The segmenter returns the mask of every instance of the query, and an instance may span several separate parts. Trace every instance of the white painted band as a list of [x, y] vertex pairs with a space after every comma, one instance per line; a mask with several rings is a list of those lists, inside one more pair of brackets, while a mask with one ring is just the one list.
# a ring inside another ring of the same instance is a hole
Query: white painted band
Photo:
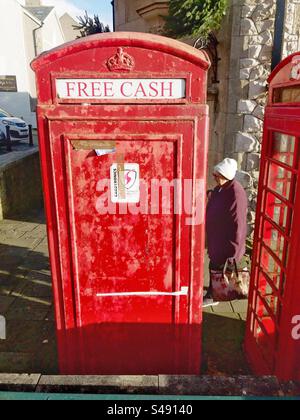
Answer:
[[181, 296], [187, 296], [189, 291], [189, 287], [183, 287], [182, 286], [181, 291], [171, 293], [163, 292], [134, 292], [114, 293], [97, 293], [96, 297], [124, 297], [137, 296], [141, 297], [154, 296], [168, 296], [172, 297]]

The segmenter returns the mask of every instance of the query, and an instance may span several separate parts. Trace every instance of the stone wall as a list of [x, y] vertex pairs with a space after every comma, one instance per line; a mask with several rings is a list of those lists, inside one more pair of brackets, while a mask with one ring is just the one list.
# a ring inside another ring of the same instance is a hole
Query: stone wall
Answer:
[[[218, 54], [221, 59], [218, 63], [218, 71], [216, 76], [218, 83], [213, 83], [215, 76], [211, 68], [208, 79], [209, 83], [208, 94], [208, 103], [210, 110], [210, 137], [208, 163], [208, 188], [211, 188], [215, 187], [215, 181], [212, 175], [214, 166], [220, 162], [225, 157], [225, 148], [224, 127], [226, 127], [228, 113], [229, 78], [230, 56], [229, 52], [231, 48], [231, 40], [232, 14], [228, 13], [223, 22], [222, 27], [218, 34]], [[232, 115], [232, 119], [236, 119], [236, 116]]]
[[[264, 114], [268, 91], [267, 80], [271, 72], [271, 68], [274, 40], [276, 9], [276, 0], [232, 0], [230, 13], [232, 17], [232, 35], [229, 74], [229, 83], [227, 109], [227, 118], [224, 142], [225, 148], [225, 155], [236, 158], [240, 166], [239, 179], [247, 191], [250, 203], [249, 222], [250, 232], [252, 232], [255, 220], [256, 200], [260, 162], [261, 143], [262, 139]], [[282, 58], [287, 56], [299, 49], [300, 16], [300, 0], [286, 0], [286, 6]]]
[[300, 50], [300, 0], [286, 0], [287, 3], [286, 8], [285, 22], [284, 31], [285, 31], [284, 36], [283, 50], [282, 54], [284, 58], [295, 52]]
[[40, 171], [39, 154], [37, 148], [35, 152], [29, 152], [26, 154], [15, 152], [2, 156], [0, 160], [0, 220], [26, 214], [29, 211], [43, 208], [43, 197]]
[[246, 188], [250, 204], [249, 220], [250, 230], [252, 230], [255, 220], [256, 193], [259, 175], [260, 157], [264, 112], [267, 95], [267, 80], [271, 70], [271, 66], [274, 36], [276, 8], [276, 0], [267, 0], [263, 2], [256, 0], [233, 0], [232, 5], [233, 24], [232, 31], [231, 60], [229, 75], [228, 116], [227, 121], [225, 144], [225, 153], [237, 159], [241, 168], [238, 177], [242, 185]]

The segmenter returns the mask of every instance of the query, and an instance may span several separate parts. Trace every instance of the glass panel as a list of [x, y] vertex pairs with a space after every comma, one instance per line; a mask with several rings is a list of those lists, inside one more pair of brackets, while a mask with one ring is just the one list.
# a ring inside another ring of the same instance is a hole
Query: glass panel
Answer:
[[266, 245], [277, 255], [279, 259], [283, 260], [283, 254], [285, 242], [285, 240], [278, 230], [273, 227], [269, 222], [265, 220], [264, 225], [263, 236], [263, 240]]
[[273, 143], [272, 158], [279, 161], [284, 163], [290, 166], [293, 166], [294, 158], [295, 146], [296, 142], [296, 138], [291, 136], [279, 133], [274, 133], [273, 138]]
[[271, 283], [275, 289], [275, 290], [279, 291], [280, 287], [281, 280], [281, 276], [279, 275], [275, 275], [271, 277], [270, 276], [268, 277], [264, 272], [260, 272], [259, 276], [259, 290], [263, 296], [272, 294], [274, 293], [272, 288], [270, 284]]
[[[277, 311], [277, 303], [275, 308], [274, 304], [271, 302], [277, 301], [278, 304], [278, 298], [272, 295], [270, 295], [263, 299], [259, 296], [258, 299], [258, 309], [257, 314], [262, 321], [265, 318], [269, 318], [273, 325], [274, 325], [274, 329], [272, 331], [276, 328], [274, 321], [270, 315], [270, 311], [275, 317], [275, 315]], [[269, 309], [266, 308], [268, 307]]]
[[267, 305], [270, 309], [272, 313], [273, 313], [275, 317], [277, 316], [278, 308], [279, 308], [278, 303], [279, 305], [279, 301], [278, 297], [272, 294], [269, 294], [264, 297]]
[[274, 221], [277, 225], [285, 230], [287, 226], [287, 221], [289, 209], [287, 205], [270, 193], [268, 193], [267, 200], [266, 213], [268, 217]]
[[273, 277], [276, 276], [280, 276], [281, 272], [281, 268], [274, 259], [264, 247], [262, 247], [262, 252], [261, 261], [262, 267], [271, 279], [273, 282]]
[[286, 87], [282, 88], [278, 88], [274, 90], [274, 103], [296, 103], [300, 102], [300, 86], [298, 85], [299, 86]]
[[270, 169], [268, 183], [268, 187], [274, 191], [278, 194], [287, 199], [289, 199], [290, 195], [291, 187], [292, 176], [292, 172], [284, 168], [280, 167], [275, 164], [271, 163], [270, 165]]

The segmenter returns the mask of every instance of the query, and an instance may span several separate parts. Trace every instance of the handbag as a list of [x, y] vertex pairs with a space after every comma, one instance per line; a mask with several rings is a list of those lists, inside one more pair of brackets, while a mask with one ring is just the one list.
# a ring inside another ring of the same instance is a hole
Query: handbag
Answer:
[[234, 271], [232, 272], [228, 271], [229, 260], [228, 259], [225, 265], [223, 271], [210, 270], [211, 281], [213, 298], [216, 301], [228, 301], [248, 299], [249, 294], [250, 282], [250, 273], [247, 267], [242, 270], [238, 270], [236, 260], [234, 260]]

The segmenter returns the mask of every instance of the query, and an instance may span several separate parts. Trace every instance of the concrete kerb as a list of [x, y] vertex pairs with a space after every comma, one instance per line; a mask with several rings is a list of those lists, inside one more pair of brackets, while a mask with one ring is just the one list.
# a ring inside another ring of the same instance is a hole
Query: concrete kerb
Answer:
[[0, 391], [7, 392], [35, 392], [41, 376], [40, 374], [34, 374], [30, 375], [24, 374], [21, 375], [17, 374], [0, 374]]
[[282, 383], [273, 377], [261, 377], [243, 376], [227, 377], [199, 376], [170, 376], [166, 375], [142, 376], [45, 376], [40, 374], [30, 375], [22, 375], [0, 374], [0, 392], [25, 392], [59, 394], [67, 394], [140, 395], [160, 395], [216, 397], [295, 397], [300, 396], [300, 383], [291, 382], [287, 383]]

